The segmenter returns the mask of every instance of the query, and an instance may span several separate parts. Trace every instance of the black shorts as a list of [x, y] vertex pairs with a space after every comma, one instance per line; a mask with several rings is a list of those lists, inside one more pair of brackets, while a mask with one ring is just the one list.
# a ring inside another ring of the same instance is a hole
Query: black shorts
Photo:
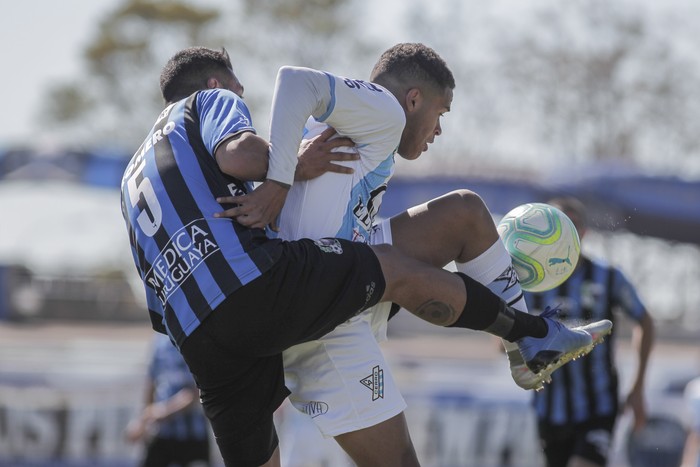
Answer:
[[594, 418], [585, 422], [569, 425], [551, 425], [540, 422], [538, 427], [539, 435], [547, 462], [547, 467], [566, 467], [571, 457], [576, 456], [600, 465], [607, 465], [607, 460], [611, 450], [613, 438], [613, 432], [616, 420], [616, 416]]
[[260, 465], [269, 459], [278, 444], [271, 416], [290, 392], [285, 387], [281, 352], [294, 345], [321, 337], [357, 313], [378, 303], [384, 292], [385, 284], [378, 258], [367, 245], [344, 240], [328, 239], [318, 241], [304, 240], [284, 243], [281, 258], [272, 269], [232, 294], [187, 338], [180, 349], [198, 384], [205, 412], [210, 420], [220, 449], [228, 466]]

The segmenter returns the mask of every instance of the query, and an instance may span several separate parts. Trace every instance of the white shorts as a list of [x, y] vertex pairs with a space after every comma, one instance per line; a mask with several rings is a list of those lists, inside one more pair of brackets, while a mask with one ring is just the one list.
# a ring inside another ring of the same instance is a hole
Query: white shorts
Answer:
[[[403, 412], [406, 404], [394, 381], [378, 343], [386, 339], [386, 329], [391, 303], [385, 302], [365, 311], [342, 324], [319, 340], [294, 346], [283, 353], [286, 384], [291, 392], [289, 399], [294, 407], [311, 418], [324, 436], [330, 437], [372, 426]], [[388, 220], [383, 220], [375, 227], [370, 244], [391, 243], [391, 232]]]

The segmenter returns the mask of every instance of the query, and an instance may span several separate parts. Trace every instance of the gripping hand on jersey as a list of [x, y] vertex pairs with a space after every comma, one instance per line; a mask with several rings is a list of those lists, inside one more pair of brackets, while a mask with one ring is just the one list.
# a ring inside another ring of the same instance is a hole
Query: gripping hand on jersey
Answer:
[[[354, 142], [348, 138], [342, 137], [332, 138], [337, 133], [332, 127], [328, 127], [322, 133], [308, 140], [303, 140], [300, 149], [295, 174], [294, 181], [301, 181], [313, 179], [327, 172], [331, 172], [345, 174], [351, 174], [355, 171], [352, 168], [337, 164], [338, 162], [359, 160], [359, 155], [354, 149]], [[337, 148], [343, 148], [347, 151], [333, 151]]]
[[236, 206], [214, 214], [214, 217], [219, 218], [227, 217], [232, 218], [245, 227], [254, 228], [264, 228], [268, 226], [274, 231], [278, 231], [277, 220], [286, 199], [289, 187], [273, 180], [266, 180], [250, 193], [240, 196], [229, 196], [217, 198], [217, 202], [221, 204], [232, 204]]
[[[278, 231], [277, 220], [285, 201], [289, 186], [271, 180], [267, 180], [248, 195], [236, 196], [227, 196], [216, 198], [220, 204], [233, 204], [235, 207], [213, 214], [218, 218], [226, 217], [235, 219], [239, 224], [252, 228], [264, 228], [268, 226], [274, 231]], [[336, 133], [334, 129], [330, 127], [317, 136], [303, 142], [299, 152], [295, 175], [295, 181], [302, 181], [315, 178], [327, 172], [351, 174], [355, 171], [351, 168], [340, 165], [334, 162], [359, 160], [359, 155], [355, 152], [333, 152], [337, 148], [353, 148], [354, 144], [349, 138], [337, 138], [331, 139]]]

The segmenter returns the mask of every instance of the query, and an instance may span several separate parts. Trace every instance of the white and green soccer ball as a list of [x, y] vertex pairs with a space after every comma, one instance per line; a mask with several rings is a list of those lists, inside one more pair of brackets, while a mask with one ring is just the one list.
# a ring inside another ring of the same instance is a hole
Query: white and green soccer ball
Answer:
[[580, 255], [580, 241], [577, 230], [571, 220], [561, 210], [544, 203], [528, 203], [514, 208], [503, 217], [497, 227], [500, 236], [510, 254], [523, 290], [531, 292], [542, 292], [556, 287], [569, 278], [576, 266]]

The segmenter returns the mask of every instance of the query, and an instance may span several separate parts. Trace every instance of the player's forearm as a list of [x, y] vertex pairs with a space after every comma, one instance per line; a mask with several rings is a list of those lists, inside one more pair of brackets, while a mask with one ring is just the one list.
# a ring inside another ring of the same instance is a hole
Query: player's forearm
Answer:
[[642, 387], [644, 384], [649, 359], [653, 345], [654, 339], [654, 326], [651, 318], [647, 313], [642, 320], [639, 326], [635, 327], [633, 331], [633, 342], [637, 352], [638, 362], [637, 371], [634, 380], [634, 385]]
[[267, 175], [267, 179], [291, 186], [294, 180], [297, 161], [297, 154], [302, 138], [304, 125], [308, 117], [312, 115], [320, 115], [326, 107], [330, 99], [326, 76], [321, 72], [305, 68], [283, 67], [278, 73], [271, 112], [269, 164]]
[[187, 409], [194, 404], [197, 399], [197, 393], [194, 389], [186, 388], [181, 390], [168, 400], [153, 404], [151, 413], [153, 420], [164, 420], [174, 415]]

